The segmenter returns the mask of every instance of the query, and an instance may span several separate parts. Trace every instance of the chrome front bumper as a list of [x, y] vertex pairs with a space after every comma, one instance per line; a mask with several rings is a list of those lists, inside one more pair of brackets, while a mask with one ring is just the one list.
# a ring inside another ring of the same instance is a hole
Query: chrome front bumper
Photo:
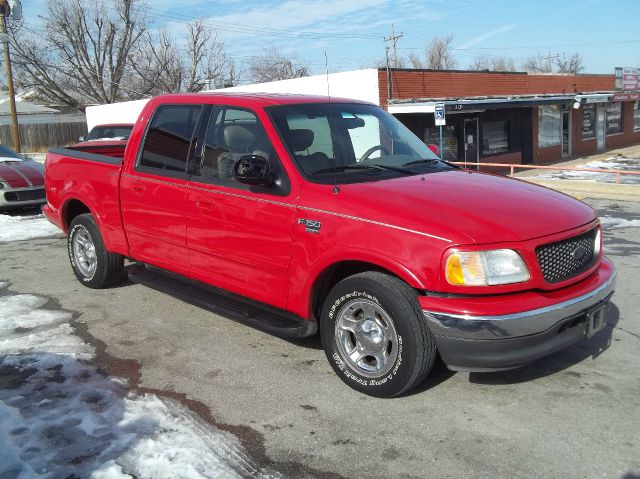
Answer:
[[423, 310], [423, 314], [434, 336], [441, 355], [448, 367], [455, 370], [472, 371], [488, 371], [514, 368], [564, 348], [584, 338], [587, 312], [606, 303], [615, 290], [616, 272], [614, 268], [609, 278], [592, 291], [575, 298], [543, 308], [498, 316], [481, 316], [461, 315]]

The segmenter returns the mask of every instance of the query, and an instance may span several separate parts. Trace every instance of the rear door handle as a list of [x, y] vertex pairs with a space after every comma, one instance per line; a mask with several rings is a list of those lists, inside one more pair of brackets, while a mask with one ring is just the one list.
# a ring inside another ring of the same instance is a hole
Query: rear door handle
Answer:
[[215, 207], [215, 202], [210, 200], [197, 200], [196, 202], [196, 206], [201, 209], [206, 210], [211, 210]]
[[133, 183], [130, 188], [131, 188], [132, 191], [139, 193], [143, 193], [145, 190], [145, 186], [139, 183]]

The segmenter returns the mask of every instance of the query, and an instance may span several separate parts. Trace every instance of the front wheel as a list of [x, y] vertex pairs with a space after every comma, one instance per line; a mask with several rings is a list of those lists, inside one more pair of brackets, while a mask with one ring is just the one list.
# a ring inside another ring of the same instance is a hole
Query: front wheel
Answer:
[[411, 287], [397, 278], [378, 272], [365, 272], [347, 278], [338, 283], [329, 293], [324, 304], [320, 325], [321, 338], [325, 353], [331, 365], [340, 378], [349, 386], [368, 395], [380, 397], [393, 397], [408, 391], [423, 381], [431, 369], [437, 353], [434, 339], [426, 324], [417, 300], [417, 294]]
[[121, 279], [124, 267], [124, 259], [122, 255], [106, 251], [99, 229], [93, 215], [87, 213], [79, 215], [73, 219], [70, 225], [67, 243], [70, 262], [75, 275], [80, 282], [89, 288], [103, 288], [116, 283]]

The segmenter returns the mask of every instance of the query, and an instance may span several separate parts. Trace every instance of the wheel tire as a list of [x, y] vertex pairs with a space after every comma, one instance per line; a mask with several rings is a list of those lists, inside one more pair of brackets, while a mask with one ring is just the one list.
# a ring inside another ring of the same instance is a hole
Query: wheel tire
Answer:
[[71, 222], [67, 239], [68, 252], [71, 265], [75, 275], [82, 284], [90, 288], [97, 289], [107, 287], [116, 283], [122, 278], [124, 267], [124, 256], [115, 253], [111, 253], [106, 250], [94, 216], [88, 213], [76, 216]]
[[[425, 321], [417, 299], [417, 293], [409, 285], [394, 277], [378, 272], [366, 272], [343, 279], [330, 291], [325, 301], [319, 326], [323, 348], [331, 366], [341, 379], [352, 388], [371, 396], [382, 397], [394, 397], [408, 391], [423, 381], [430, 371], [437, 355], [435, 340]], [[353, 362], [359, 355], [363, 355], [359, 362]]]

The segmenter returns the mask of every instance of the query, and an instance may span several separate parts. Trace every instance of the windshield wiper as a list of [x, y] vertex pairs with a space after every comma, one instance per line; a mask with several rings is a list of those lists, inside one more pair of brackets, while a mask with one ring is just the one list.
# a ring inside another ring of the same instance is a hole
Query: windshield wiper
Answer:
[[420, 159], [418, 160], [413, 161], [406, 163], [405, 163], [401, 166], [420, 165], [430, 165], [434, 164], [439, 163], [442, 161], [438, 159]]
[[380, 171], [385, 170], [394, 171], [406, 174], [416, 174], [413, 171], [400, 167], [386, 165], [374, 164], [365, 164], [357, 163], [355, 164], [351, 164], [343, 167], [344, 170], [351, 169], [361, 169], [378, 170]]

